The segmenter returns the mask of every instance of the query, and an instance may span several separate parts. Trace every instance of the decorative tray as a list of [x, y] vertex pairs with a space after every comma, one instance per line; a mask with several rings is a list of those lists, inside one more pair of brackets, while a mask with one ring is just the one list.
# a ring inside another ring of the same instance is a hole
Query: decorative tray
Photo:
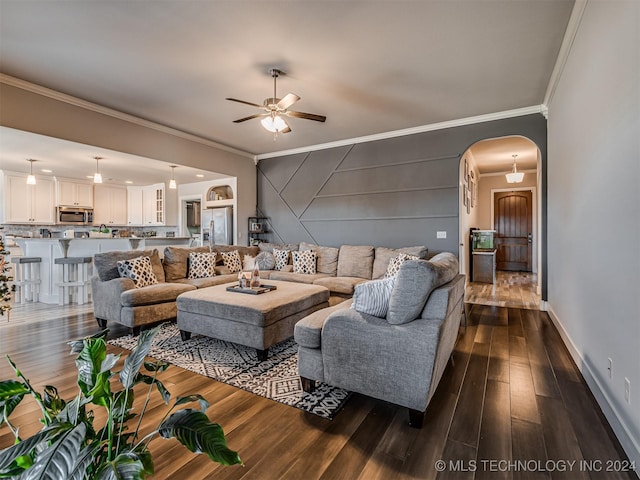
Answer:
[[278, 289], [277, 287], [272, 285], [264, 285], [264, 284], [259, 287], [242, 288], [238, 285], [230, 286], [226, 288], [227, 291], [239, 293], [250, 294], [255, 295], [264, 293]]

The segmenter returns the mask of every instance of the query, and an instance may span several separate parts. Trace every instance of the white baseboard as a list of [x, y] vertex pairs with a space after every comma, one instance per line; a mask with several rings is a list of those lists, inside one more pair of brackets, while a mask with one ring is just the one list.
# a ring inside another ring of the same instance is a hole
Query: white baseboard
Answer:
[[548, 302], [543, 302], [546, 303], [547, 311], [551, 319], [563, 340], [564, 343], [577, 366], [614, 432], [630, 461], [634, 462], [636, 466], [636, 474], [640, 479], [640, 445], [630, 432], [623, 421], [621, 416], [611, 399], [609, 393], [604, 389], [589, 365], [584, 359], [575, 345], [551, 306]]

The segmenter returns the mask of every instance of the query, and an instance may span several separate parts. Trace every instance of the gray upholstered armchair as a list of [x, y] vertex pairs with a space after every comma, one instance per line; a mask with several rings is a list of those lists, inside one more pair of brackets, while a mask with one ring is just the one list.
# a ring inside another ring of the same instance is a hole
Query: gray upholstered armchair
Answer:
[[379, 318], [350, 308], [352, 300], [315, 313], [298, 322], [295, 328], [295, 338], [299, 346], [298, 368], [305, 391], [314, 391], [315, 380], [407, 407], [411, 425], [420, 428], [429, 402], [435, 391], [455, 345], [463, 313], [464, 275], [458, 274], [458, 260], [450, 252], [436, 255], [431, 261], [419, 260], [406, 261], [400, 268], [390, 299], [386, 318]]
[[[116, 251], [98, 254], [94, 255], [94, 275], [92, 279], [92, 298], [95, 316], [98, 323], [102, 328], [106, 327], [108, 321], [114, 321], [128, 326], [135, 332], [139, 330], [140, 326], [174, 318], [177, 314], [176, 299], [178, 295], [184, 292], [197, 289], [193, 285], [178, 283], [166, 283], [163, 267], [157, 249], [141, 251]], [[120, 260], [129, 260], [140, 256], [149, 256], [153, 272], [158, 280], [157, 284], [136, 288], [134, 282], [129, 278], [120, 278], [116, 264]]]

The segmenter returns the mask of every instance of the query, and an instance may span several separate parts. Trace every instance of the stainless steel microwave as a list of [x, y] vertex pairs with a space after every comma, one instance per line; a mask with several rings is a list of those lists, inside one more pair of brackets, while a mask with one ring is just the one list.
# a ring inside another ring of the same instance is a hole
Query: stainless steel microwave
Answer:
[[56, 211], [57, 213], [56, 219], [58, 224], [93, 224], [93, 209], [77, 207], [57, 207]]

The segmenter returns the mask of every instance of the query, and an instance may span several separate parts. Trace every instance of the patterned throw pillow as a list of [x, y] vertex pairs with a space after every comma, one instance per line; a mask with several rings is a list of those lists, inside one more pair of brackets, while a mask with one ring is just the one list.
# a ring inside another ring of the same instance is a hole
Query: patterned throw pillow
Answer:
[[307, 250], [305, 251], [292, 251], [293, 261], [293, 273], [310, 274], [316, 274], [316, 252], [312, 250]]
[[288, 264], [290, 251], [288, 250], [284, 250], [274, 249], [273, 254], [275, 258], [275, 270], [283, 270], [286, 266]]
[[402, 253], [395, 257], [390, 260], [384, 278], [388, 278], [397, 275], [400, 267], [405, 261], [410, 260], [417, 260], [420, 258], [414, 255], [410, 255]]
[[255, 258], [255, 262], [260, 270], [273, 270], [275, 267], [275, 258], [272, 252], [265, 251], [258, 254]]
[[158, 284], [157, 278], [152, 269], [150, 257], [146, 256], [141, 256], [131, 259], [118, 261], [117, 266], [120, 277], [125, 278], [130, 278], [134, 283], [136, 288], [141, 288], [150, 285]]
[[215, 267], [217, 259], [217, 255], [216, 252], [190, 252], [188, 262], [188, 278], [192, 279], [212, 277], [215, 276]]
[[223, 260], [224, 266], [228, 268], [230, 273], [234, 273], [242, 270], [242, 265], [238, 250], [234, 250], [229, 252], [220, 252]]
[[356, 285], [354, 290], [353, 301], [351, 308], [357, 311], [381, 318], [386, 318], [388, 310], [391, 294], [396, 281], [396, 276], [389, 277], [366, 282]]

